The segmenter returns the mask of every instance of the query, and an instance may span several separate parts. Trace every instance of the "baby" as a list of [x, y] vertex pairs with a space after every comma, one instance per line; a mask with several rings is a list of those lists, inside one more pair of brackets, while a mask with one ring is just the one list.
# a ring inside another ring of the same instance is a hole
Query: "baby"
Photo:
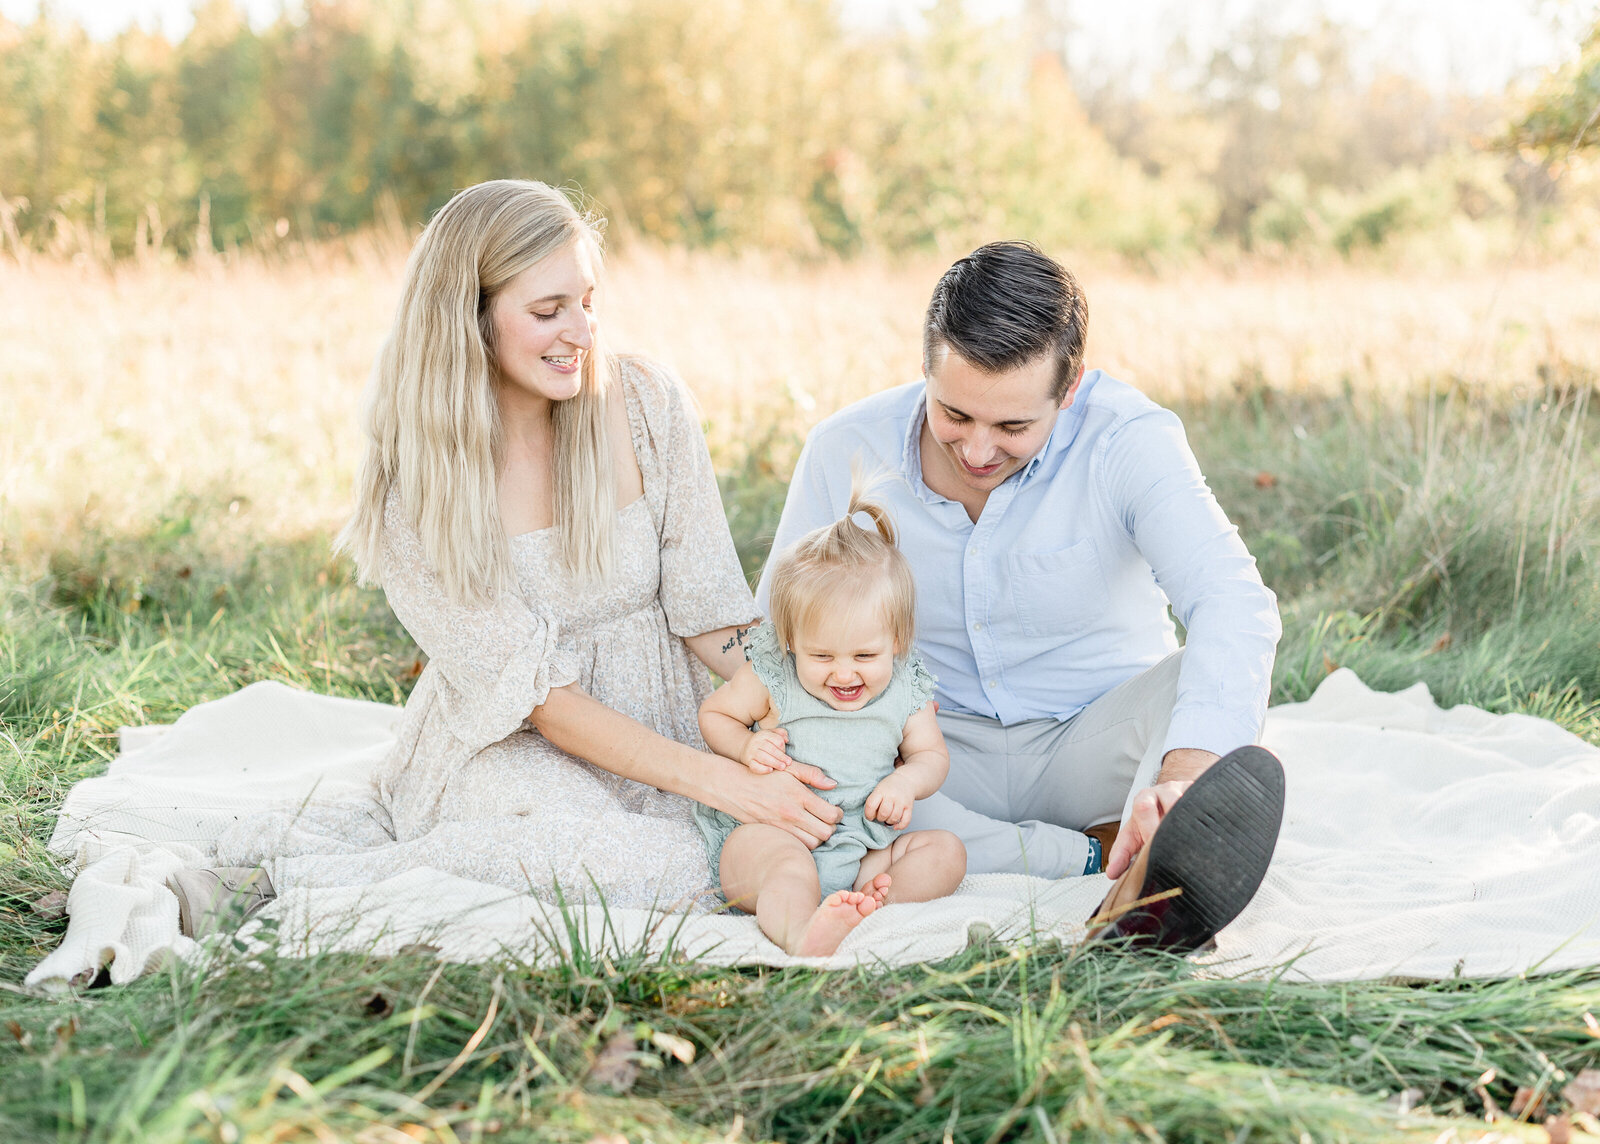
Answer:
[[820, 793], [846, 812], [830, 837], [814, 851], [776, 825], [740, 824], [725, 813], [701, 805], [696, 814], [727, 901], [754, 913], [763, 932], [791, 955], [815, 956], [832, 953], [850, 931], [881, 904], [929, 900], [953, 892], [965, 874], [966, 850], [954, 833], [935, 830], [901, 833], [911, 818], [913, 802], [936, 792], [948, 772], [949, 758], [931, 701], [934, 680], [914, 651], [914, 581], [884, 508], [863, 498], [858, 481], [844, 519], [810, 533], [776, 559], [771, 571], [770, 620], [747, 637], [747, 663], [701, 705], [698, 723], [710, 748], [760, 774], [806, 762], [823, 770], [838, 785]]

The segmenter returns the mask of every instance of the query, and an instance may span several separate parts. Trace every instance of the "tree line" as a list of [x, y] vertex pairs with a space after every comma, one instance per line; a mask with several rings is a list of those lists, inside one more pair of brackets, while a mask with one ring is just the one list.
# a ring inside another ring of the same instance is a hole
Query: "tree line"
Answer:
[[1289, 35], [1253, 26], [1225, 49], [1180, 61], [1156, 87], [1134, 92], [1072, 76], [1057, 46], [1070, 29], [1038, 0], [1012, 25], [973, 23], [957, 0], [942, 0], [916, 28], [852, 29], [827, 0], [557, 0], [535, 6], [462, 0], [316, 0], [257, 29], [227, 0], [206, 0], [179, 42], [133, 28], [104, 43], [49, 11], [26, 25], [0, 19], [0, 223], [12, 247], [111, 257], [315, 240], [385, 222], [420, 222], [458, 187], [495, 176], [533, 177], [579, 189], [621, 234], [667, 243], [812, 255], [959, 249], [999, 234], [1147, 259], [1214, 247], [1355, 251], [1553, 210], [1553, 141], [1586, 113], [1596, 47], [1529, 112], [1498, 99], [1437, 93], [1399, 74], [1359, 75], [1346, 31], [1331, 22]]

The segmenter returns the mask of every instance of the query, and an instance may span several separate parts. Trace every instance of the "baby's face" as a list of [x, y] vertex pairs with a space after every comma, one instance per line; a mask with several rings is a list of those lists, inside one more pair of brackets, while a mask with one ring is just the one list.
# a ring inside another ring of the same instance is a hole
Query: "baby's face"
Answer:
[[793, 646], [798, 678], [807, 692], [840, 711], [860, 709], [888, 686], [892, 675], [896, 650], [893, 638], [876, 607], [844, 608], [814, 625], [814, 629], [797, 633]]

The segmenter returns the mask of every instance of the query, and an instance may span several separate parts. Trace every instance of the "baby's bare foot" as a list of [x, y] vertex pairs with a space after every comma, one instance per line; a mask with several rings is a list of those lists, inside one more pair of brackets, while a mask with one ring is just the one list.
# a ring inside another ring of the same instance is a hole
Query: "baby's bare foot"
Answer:
[[878, 907], [879, 901], [868, 894], [852, 890], [835, 892], [824, 899], [804, 927], [790, 952], [798, 956], [822, 956], [835, 952], [845, 936]]
[[886, 904], [886, 900], [892, 881], [891, 876], [886, 873], [878, 874], [860, 887], [860, 892], [864, 893], [873, 898], [879, 906]]

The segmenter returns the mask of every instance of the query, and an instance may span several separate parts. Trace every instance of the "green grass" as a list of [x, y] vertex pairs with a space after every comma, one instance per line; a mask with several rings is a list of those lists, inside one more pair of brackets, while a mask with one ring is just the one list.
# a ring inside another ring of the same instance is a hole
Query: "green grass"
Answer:
[[[596, 962], [579, 953], [558, 966], [442, 966], [426, 956], [224, 957], [209, 975], [172, 965], [128, 986], [47, 999], [20, 991], [22, 975], [59, 940], [65, 921], [36, 914], [33, 902], [69, 883], [43, 846], [66, 788], [105, 765], [118, 725], [162, 720], [258, 678], [397, 703], [417, 673], [416, 652], [377, 594], [356, 588], [319, 535], [253, 541], [224, 498], [194, 495], [145, 526], [114, 534], [62, 522], [45, 552], [5, 549], [0, 604], [0, 1140], [609, 1140], [1033, 1140], [1101, 1139], [1250, 1140], [1437, 1138], [1451, 1117], [1483, 1122], [1485, 1095], [1504, 1109], [1519, 1086], [1558, 1094], [1568, 1075], [1600, 1064], [1600, 1043], [1583, 1018], [1600, 1007], [1600, 970], [1498, 982], [1314, 985], [1198, 978], [1184, 962], [1112, 951], [978, 946], [942, 964], [879, 974], [711, 968], [643, 956]], [[1544, 715], [1600, 743], [1600, 486], [1593, 379], [1567, 372], [1521, 402], [1494, 402], [1448, 387], [1432, 397], [1370, 404], [1301, 398], [1246, 385], [1236, 399], [1181, 407], [1200, 461], [1279, 592], [1286, 625], [1274, 699], [1303, 699], [1335, 663], [1384, 688], [1425, 680], [1441, 700]], [[748, 570], [759, 568], [785, 478], [765, 458], [773, 442], [721, 460], [730, 519]], [[1398, 1115], [1394, 1095], [1410, 1088], [1433, 1115]], [[692, 1063], [674, 1058], [672, 1037], [694, 1046]]]

